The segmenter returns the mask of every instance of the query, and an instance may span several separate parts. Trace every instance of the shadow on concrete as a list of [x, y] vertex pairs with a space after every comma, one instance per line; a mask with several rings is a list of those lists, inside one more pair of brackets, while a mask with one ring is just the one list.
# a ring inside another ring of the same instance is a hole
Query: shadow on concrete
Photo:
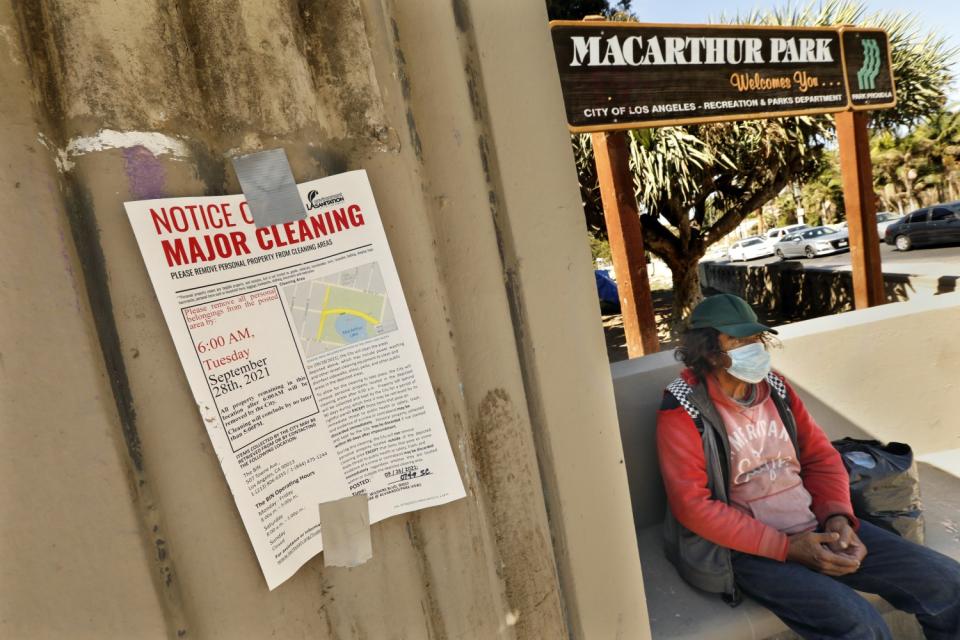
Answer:
[[803, 402], [814, 421], [819, 425], [831, 440], [847, 437], [862, 439], [873, 439], [872, 435], [868, 433], [824, 402], [801, 386], [791, 380], [791, 385]]
[[941, 276], [937, 282], [937, 289], [934, 295], [939, 295], [945, 293], [950, 293], [956, 291], [958, 276]]
[[[671, 290], [656, 290], [651, 292], [661, 351], [672, 349], [677, 345], [670, 332], [670, 323], [672, 312], [673, 294]], [[621, 313], [602, 314], [602, 322], [606, 343], [609, 362], [616, 362], [628, 359], [625, 334]]]

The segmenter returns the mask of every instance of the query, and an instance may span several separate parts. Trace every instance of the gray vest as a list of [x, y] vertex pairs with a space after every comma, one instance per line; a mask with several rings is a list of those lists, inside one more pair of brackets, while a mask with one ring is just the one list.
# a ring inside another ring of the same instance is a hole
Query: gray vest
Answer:
[[[686, 528], [676, 520], [668, 506], [664, 522], [665, 552], [680, 574], [688, 583], [705, 591], [722, 594], [725, 601], [734, 606], [740, 603], [740, 595], [734, 581], [731, 559], [731, 550], [713, 543]], [[667, 390], [689, 414], [701, 435], [708, 480], [707, 484], [713, 498], [729, 504], [729, 442], [726, 428], [710, 397], [705, 384], [690, 385], [680, 377], [667, 386]], [[766, 379], [771, 388], [771, 396], [799, 457], [796, 422], [790, 407], [786, 386], [778, 374], [770, 372]]]

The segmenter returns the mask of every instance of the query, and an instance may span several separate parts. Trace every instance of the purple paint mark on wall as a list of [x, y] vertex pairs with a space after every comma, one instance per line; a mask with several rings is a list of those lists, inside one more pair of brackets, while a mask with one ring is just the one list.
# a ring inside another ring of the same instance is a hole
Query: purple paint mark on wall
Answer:
[[166, 195], [164, 187], [165, 179], [164, 169], [160, 161], [145, 146], [137, 145], [123, 149], [125, 168], [131, 195], [138, 200], [159, 198]]

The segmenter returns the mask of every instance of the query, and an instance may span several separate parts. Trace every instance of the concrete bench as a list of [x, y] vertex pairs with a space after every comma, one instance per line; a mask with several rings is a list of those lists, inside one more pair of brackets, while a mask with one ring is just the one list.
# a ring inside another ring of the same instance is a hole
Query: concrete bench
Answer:
[[[626, 467], [643, 570], [647, 605], [654, 638], [707, 640], [713, 638], [727, 640], [775, 638], [781, 640], [795, 637], [779, 619], [762, 606], [747, 597], [739, 607], [731, 608], [716, 595], [698, 591], [683, 582], [663, 553], [661, 525], [666, 506], [655, 446], [655, 420], [664, 387], [679, 374], [680, 367], [673, 359], [672, 351], [643, 358], [612, 364], [612, 372]], [[926, 545], [955, 558], [960, 558], [960, 480], [936, 468], [920, 464], [926, 523]], [[868, 437], [861, 429], [799, 387], [794, 386], [813, 416], [833, 440], [844, 436]], [[920, 629], [913, 617], [895, 610], [877, 596], [867, 595], [883, 614], [897, 638], [922, 638]]]

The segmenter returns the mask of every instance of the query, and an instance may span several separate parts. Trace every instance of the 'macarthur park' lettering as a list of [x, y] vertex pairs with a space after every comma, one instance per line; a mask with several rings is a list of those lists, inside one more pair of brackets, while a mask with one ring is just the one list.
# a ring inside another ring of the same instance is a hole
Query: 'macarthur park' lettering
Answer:
[[833, 63], [834, 59], [830, 46], [834, 39], [798, 37], [786, 38], [770, 38], [767, 42], [767, 51], [764, 53], [764, 40], [760, 38], [730, 37], [654, 37], [630, 36], [622, 39], [618, 36], [612, 36], [605, 39], [600, 36], [571, 36], [573, 54], [569, 67], [589, 66], [694, 65], [743, 65], [771, 63]]

